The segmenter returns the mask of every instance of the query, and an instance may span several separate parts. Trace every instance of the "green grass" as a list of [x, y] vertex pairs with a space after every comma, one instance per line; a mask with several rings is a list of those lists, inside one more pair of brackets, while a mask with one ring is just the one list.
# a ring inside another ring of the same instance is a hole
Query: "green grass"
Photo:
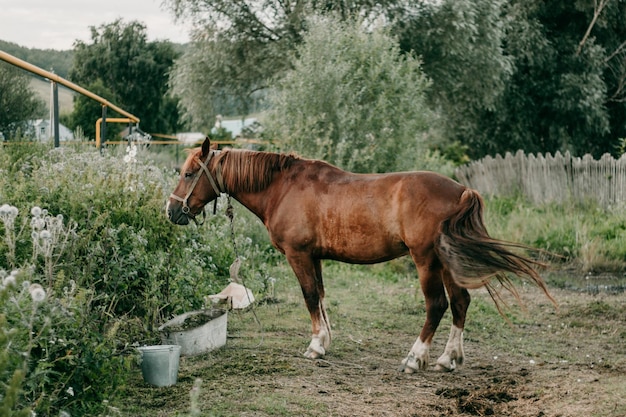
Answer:
[[[45, 103], [49, 111], [50, 110], [51, 102], [51, 89], [50, 82], [37, 77], [32, 77], [31, 79], [30, 86]], [[70, 114], [73, 110], [73, 98], [75, 94], [74, 92], [59, 85], [58, 89], [59, 111], [60, 114]]]
[[532, 205], [522, 198], [493, 198], [486, 201], [485, 223], [492, 236], [507, 240], [522, 243], [550, 252], [544, 256], [556, 265], [568, 265], [580, 271], [589, 272], [614, 271], [618, 272], [626, 270], [626, 211], [623, 206], [603, 209], [593, 203], [549, 204], [538, 206]]

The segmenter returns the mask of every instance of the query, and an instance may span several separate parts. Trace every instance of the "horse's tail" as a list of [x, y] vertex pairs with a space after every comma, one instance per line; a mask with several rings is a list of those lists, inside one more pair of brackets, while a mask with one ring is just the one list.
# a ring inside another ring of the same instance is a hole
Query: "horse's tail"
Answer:
[[513, 252], [512, 249], [532, 249], [524, 245], [491, 238], [486, 229], [483, 222], [483, 201], [478, 192], [468, 188], [462, 194], [459, 201], [460, 206], [458, 211], [442, 223], [440, 238], [436, 245], [436, 251], [443, 264], [447, 267], [456, 283], [465, 288], [477, 288], [485, 285], [501, 313], [500, 306], [501, 297], [490, 283], [491, 279], [495, 278], [519, 300], [519, 295], [505, 273], [511, 273], [519, 277], [527, 277], [539, 287], [553, 303], [557, 304], [549, 293], [545, 283], [535, 268], [545, 267], [542, 263]]

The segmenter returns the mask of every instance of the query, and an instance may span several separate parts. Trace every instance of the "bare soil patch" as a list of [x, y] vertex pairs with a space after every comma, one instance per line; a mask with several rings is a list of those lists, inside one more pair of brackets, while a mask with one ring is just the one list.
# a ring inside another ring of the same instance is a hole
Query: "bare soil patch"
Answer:
[[[182, 358], [178, 385], [154, 389], [143, 382], [139, 371], [124, 393], [126, 402], [117, 405], [122, 415], [151, 416], [196, 415], [209, 416], [483, 416], [547, 417], [588, 416], [626, 417], [626, 294], [589, 293], [570, 290], [551, 289], [560, 306], [557, 311], [537, 289], [524, 285], [520, 287], [526, 310], [512, 305], [509, 315], [510, 325], [499, 315], [486, 292], [474, 291], [465, 333], [466, 363], [452, 373], [439, 373], [432, 369], [446, 342], [450, 326], [449, 314], [442, 322], [431, 351], [431, 369], [417, 374], [398, 373], [397, 368], [415, 340], [424, 321], [423, 300], [415, 291], [416, 279], [408, 276], [394, 281], [378, 275], [376, 269], [331, 267], [327, 275], [327, 307], [334, 330], [333, 343], [324, 360], [308, 360], [301, 356], [309, 342], [309, 319], [296, 282], [286, 270], [276, 294], [278, 302], [258, 305], [255, 310], [263, 326], [259, 327], [250, 311], [229, 314], [228, 341], [224, 348], [198, 357]], [[203, 380], [193, 414], [190, 393], [197, 378]]]

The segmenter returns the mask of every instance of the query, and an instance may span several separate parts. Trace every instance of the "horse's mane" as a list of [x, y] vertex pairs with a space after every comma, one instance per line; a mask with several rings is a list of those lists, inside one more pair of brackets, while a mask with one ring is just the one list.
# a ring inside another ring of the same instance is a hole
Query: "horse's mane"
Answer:
[[229, 149], [221, 152], [216, 157], [216, 164], [222, 164], [222, 176], [226, 190], [250, 192], [257, 192], [266, 188], [271, 182], [275, 173], [286, 170], [296, 161], [300, 160], [300, 157], [292, 153], [288, 154]]

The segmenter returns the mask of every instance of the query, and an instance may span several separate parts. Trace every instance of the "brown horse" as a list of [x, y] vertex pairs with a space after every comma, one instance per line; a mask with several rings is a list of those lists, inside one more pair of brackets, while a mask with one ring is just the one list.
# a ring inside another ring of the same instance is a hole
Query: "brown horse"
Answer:
[[453, 322], [448, 342], [437, 362], [437, 369], [451, 370], [463, 362], [463, 330], [470, 299], [468, 289], [486, 286], [497, 304], [497, 295], [489, 284], [490, 279], [495, 277], [516, 294], [504, 272], [531, 278], [552, 300], [542, 279], [535, 270], [537, 263], [510, 250], [519, 245], [490, 238], [482, 221], [483, 202], [478, 193], [444, 176], [429, 171], [380, 174], [357, 174], [346, 172], [323, 161], [303, 159], [294, 155], [237, 150], [211, 151], [208, 137], [201, 147], [191, 151], [181, 170], [180, 181], [168, 200], [166, 211], [168, 218], [175, 224], [186, 225], [204, 211], [204, 206], [223, 193], [230, 195], [262, 220], [268, 231], [272, 244], [285, 255], [299, 281], [312, 322], [312, 339], [305, 353], [305, 357], [316, 358], [324, 355], [331, 342], [330, 322], [325, 311], [321, 259], [330, 259], [351, 263], [368, 264], [386, 261], [409, 254], [415, 263], [425, 300], [426, 321], [417, 340], [402, 363], [401, 369], [408, 373], [425, 368], [429, 362], [429, 347], [443, 314], [450, 304]]

